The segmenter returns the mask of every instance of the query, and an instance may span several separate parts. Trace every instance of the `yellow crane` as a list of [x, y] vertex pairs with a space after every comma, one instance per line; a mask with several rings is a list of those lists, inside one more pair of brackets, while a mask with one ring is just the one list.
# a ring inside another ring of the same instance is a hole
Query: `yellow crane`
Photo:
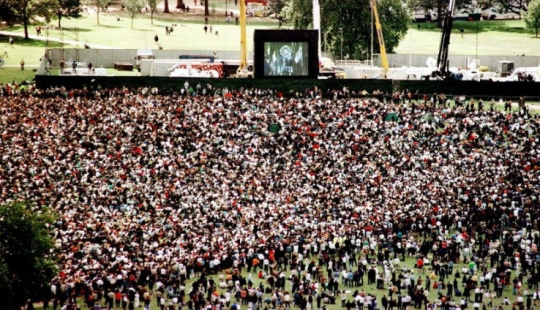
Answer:
[[239, 0], [240, 5], [239, 12], [240, 36], [240, 61], [239, 66], [235, 75], [235, 77], [240, 78], [253, 78], [253, 72], [252, 67], [248, 66], [247, 56], [248, 52], [247, 52], [246, 29], [246, 9], [245, 0]]
[[380, 48], [381, 61], [383, 69], [383, 76], [386, 78], [387, 73], [389, 69], [388, 59], [387, 57], [384, 39], [383, 36], [382, 29], [378, 13], [377, 7], [376, 0], [371, 0], [371, 4], [375, 21], [375, 27], [377, 35]]

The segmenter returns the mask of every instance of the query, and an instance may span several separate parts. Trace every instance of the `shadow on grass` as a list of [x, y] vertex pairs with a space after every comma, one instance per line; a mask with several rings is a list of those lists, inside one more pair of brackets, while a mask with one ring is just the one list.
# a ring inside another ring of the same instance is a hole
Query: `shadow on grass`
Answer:
[[63, 28], [59, 28], [53, 29], [60, 32], [62, 31], [66, 31], [74, 33], [81, 32], [89, 32], [93, 30], [88, 28], [70, 27], [61, 27]]
[[[453, 31], [458, 31], [462, 29], [467, 33], [485, 32], [492, 31], [496, 32], [519, 33], [532, 33], [526, 29], [524, 25], [519, 25], [520, 21], [518, 20], [514, 20], [486, 21], [482, 20], [480, 21], [454, 21], [453, 26]], [[412, 28], [417, 28], [419, 24], [421, 31], [430, 31], [441, 32], [442, 30], [437, 24], [436, 22], [427, 22], [425, 23], [413, 23]]]
[[[43, 47], [56, 48], [61, 47], [64, 45], [62, 43], [54, 41], [41, 40], [29, 39], [27, 40], [23, 38], [19, 37], [15, 38], [14, 39], [14, 43], [19, 46], [30, 47]], [[0, 42], [8, 42], [9, 38], [5, 36], [0, 35]]]
[[151, 32], [155, 31], [155, 29], [143, 28], [134, 28], [133, 30], [144, 32]]
[[[200, 24], [204, 23], [204, 17], [201, 17], [201, 20], [181, 20], [183, 19], [174, 20], [162, 18], [154, 18], [154, 27], [155, 26], [160, 26], [161, 22], [163, 25], [167, 25], [176, 24], [179, 26], [182, 24]], [[157, 22], [158, 24], [159, 25], [155, 25]]]
[[101, 24], [101, 25], [95, 27], [105, 28], [112, 29], [118, 29], [125, 28], [127, 27], [119, 26], [109, 25], [105, 25]]

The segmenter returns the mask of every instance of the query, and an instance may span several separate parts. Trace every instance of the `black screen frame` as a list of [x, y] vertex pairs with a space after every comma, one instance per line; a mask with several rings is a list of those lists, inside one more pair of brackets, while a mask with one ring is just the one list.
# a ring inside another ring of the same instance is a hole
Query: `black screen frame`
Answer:
[[[255, 78], [262, 78], [291, 79], [318, 78], [319, 72], [318, 45], [318, 30], [266, 30], [256, 29], [254, 33], [254, 74]], [[307, 42], [308, 49], [307, 53], [308, 75], [265, 75], [265, 43], [279, 43], [282, 42], [284, 43], [289, 42]]]

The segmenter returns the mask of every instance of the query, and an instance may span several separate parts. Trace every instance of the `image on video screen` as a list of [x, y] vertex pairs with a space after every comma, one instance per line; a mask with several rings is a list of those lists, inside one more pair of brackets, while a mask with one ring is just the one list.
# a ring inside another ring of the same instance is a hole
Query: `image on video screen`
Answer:
[[309, 76], [308, 42], [264, 42], [264, 76]]

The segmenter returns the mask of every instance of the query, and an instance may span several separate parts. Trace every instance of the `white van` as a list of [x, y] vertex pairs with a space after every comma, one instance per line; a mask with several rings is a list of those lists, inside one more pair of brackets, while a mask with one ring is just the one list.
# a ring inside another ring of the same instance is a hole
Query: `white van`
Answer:
[[246, 14], [249, 16], [261, 17], [265, 15], [264, 14], [265, 6], [261, 3], [257, 3], [251, 2], [246, 5]]

